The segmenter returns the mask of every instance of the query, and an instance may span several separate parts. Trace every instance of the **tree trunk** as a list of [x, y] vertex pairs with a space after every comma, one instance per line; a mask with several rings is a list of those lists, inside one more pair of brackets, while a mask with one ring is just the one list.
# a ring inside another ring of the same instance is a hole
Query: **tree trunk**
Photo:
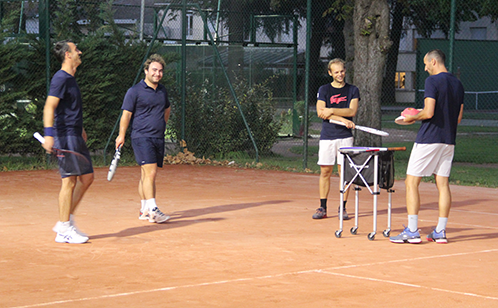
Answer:
[[318, 89], [321, 85], [318, 81], [318, 77], [326, 73], [320, 59], [320, 53], [323, 42], [325, 35], [325, 19], [317, 12], [321, 12], [321, 6], [313, 5], [312, 29], [310, 41], [310, 63], [309, 82], [308, 101], [311, 107], [316, 104], [316, 97]]
[[[355, 121], [356, 124], [377, 128], [381, 128], [381, 96], [383, 75], [386, 59], [386, 55], [392, 43], [389, 38], [389, 26], [390, 18], [387, 0], [356, 0], [353, 17], [355, 42], [354, 74], [354, 84], [359, 88], [361, 99]], [[381, 146], [382, 142], [381, 137], [355, 130], [355, 144], [361, 146]]]
[[345, 64], [346, 72], [346, 82], [353, 84], [354, 78], [354, 66], [353, 68], [354, 58], [354, 28], [353, 19], [348, 17], [345, 21], [343, 32], [344, 34], [345, 56], [346, 66]]
[[392, 42], [392, 46], [389, 51], [386, 62], [386, 71], [383, 82], [382, 93], [382, 103], [392, 105], [396, 103], [395, 92], [396, 94], [395, 81], [395, 77], [397, 66], [399, 51], [399, 46], [402, 32], [404, 15], [403, 12], [403, 5], [398, 1], [394, 1], [392, 5], [393, 5], [392, 14], [392, 23], [390, 37]]

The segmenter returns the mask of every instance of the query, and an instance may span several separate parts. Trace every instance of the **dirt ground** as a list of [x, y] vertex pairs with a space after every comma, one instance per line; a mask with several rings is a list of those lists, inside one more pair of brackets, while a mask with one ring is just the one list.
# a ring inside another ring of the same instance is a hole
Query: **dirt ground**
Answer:
[[[424, 240], [421, 244], [393, 244], [381, 234], [387, 223], [387, 192], [380, 193], [376, 238], [371, 242], [366, 236], [373, 230], [372, 197], [365, 188], [361, 191], [358, 235], [349, 232], [355, 220], [345, 221], [342, 238], [336, 238], [334, 234], [339, 227], [336, 211], [340, 196], [334, 188], [329, 199], [329, 218], [321, 220], [310, 219], [318, 204], [318, 175], [220, 167], [179, 165], [165, 167], [158, 173], [157, 198], [159, 208], [173, 218], [163, 225], [138, 220], [139, 202], [137, 188], [139, 167], [120, 167], [112, 183], [106, 180], [107, 168], [96, 169], [95, 181], [82, 202], [76, 216], [77, 225], [91, 237], [88, 244], [76, 245], [56, 243], [51, 229], [57, 220], [57, 197], [61, 179], [56, 171], [0, 172], [0, 234], [3, 240], [0, 250], [0, 307], [301, 307], [498, 307], [497, 267], [498, 251], [498, 189], [452, 186], [453, 206], [447, 230], [449, 243], [445, 245], [426, 242], [425, 237], [437, 222], [437, 191], [433, 184], [421, 183], [422, 205], [419, 224]], [[393, 234], [400, 232], [406, 222], [404, 182], [395, 182], [393, 198]], [[352, 215], [354, 199], [351, 194], [348, 210]], [[334, 177], [331, 185], [338, 188], [338, 178]]]

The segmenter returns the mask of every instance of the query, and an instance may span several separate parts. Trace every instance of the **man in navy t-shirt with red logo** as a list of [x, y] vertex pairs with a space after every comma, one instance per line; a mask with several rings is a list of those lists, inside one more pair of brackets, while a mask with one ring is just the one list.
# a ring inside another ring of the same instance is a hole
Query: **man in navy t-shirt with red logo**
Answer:
[[401, 234], [390, 238], [392, 243], [421, 243], [418, 227], [418, 215], [420, 207], [420, 197], [418, 189], [422, 177], [432, 176], [434, 173], [439, 196], [439, 217], [437, 227], [427, 236], [427, 240], [439, 243], [447, 243], [446, 232], [445, 232], [451, 205], [451, 194], [449, 184], [449, 179], [456, 140], [457, 126], [463, 117], [463, 109], [464, 89], [462, 84], [455, 76], [448, 72], [445, 66], [445, 54], [440, 50], [436, 49], [427, 53], [424, 58], [425, 69], [430, 75], [425, 82], [424, 108], [417, 115], [406, 115], [404, 121], [410, 123], [420, 120], [422, 121], [408, 164], [406, 182], [406, 198], [408, 217], [408, 225]]
[[[348, 147], [353, 146], [353, 136], [351, 130], [354, 126], [352, 119], [356, 114], [360, 97], [358, 87], [345, 83], [345, 62], [341, 59], [336, 58], [330, 61], [328, 65], [328, 73], [334, 79], [331, 83], [321, 86], [318, 91], [317, 98], [317, 116], [323, 119], [319, 145], [319, 159], [317, 164], [320, 165], [319, 193], [320, 197], [320, 206], [313, 215], [313, 219], [321, 219], [327, 217], [327, 200], [330, 189], [330, 180], [335, 162], [337, 162], [339, 173], [343, 160], [343, 156], [338, 150], [342, 147]], [[345, 126], [334, 124], [329, 122], [331, 119], [340, 121], [346, 124]], [[343, 216], [344, 219], [349, 219], [348, 215], [345, 209], [346, 201], [341, 205], [344, 209]], [[347, 200], [348, 191], [345, 194], [345, 200]]]

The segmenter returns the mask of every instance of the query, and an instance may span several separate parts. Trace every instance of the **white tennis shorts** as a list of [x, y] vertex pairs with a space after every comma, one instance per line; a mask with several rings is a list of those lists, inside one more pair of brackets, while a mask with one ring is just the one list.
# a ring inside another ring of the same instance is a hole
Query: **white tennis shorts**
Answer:
[[353, 147], [353, 137], [348, 138], [331, 140], [319, 140], [319, 152], [318, 154], [319, 158], [317, 164], [325, 166], [333, 166], [337, 160], [337, 165], [343, 165], [344, 155], [339, 152], [339, 148], [344, 147]]
[[450, 177], [452, 162], [454, 155], [454, 145], [444, 144], [436, 143], [438, 144], [421, 144], [415, 143], [411, 152], [406, 174], [414, 176], [421, 177], [430, 176], [434, 174], [439, 176]]

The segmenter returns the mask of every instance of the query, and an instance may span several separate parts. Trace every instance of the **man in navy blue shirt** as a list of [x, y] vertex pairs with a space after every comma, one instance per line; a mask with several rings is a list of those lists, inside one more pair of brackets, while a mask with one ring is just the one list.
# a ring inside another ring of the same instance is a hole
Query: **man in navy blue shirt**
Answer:
[[52, 228], [57, 234], [55, 241], [63, 243], [83, 243], [88, 241], [88, 237], [74, 225], [74, 213], [83, 196], [93, 181], [94, 177], [90, 154], [85, 144], [87, 137], [83, 125], [82, 99], [79, 87], [74, 76], [77, 68], [81, 63], [81, 52], [73, 42], [67, 40], [55, 43], [54, 51], [57, 59], [62, 63], [61, 68], [52, 78], [49, 93], [44, 108], [43, 120], [45, 129], [45, 141], [43, 146], [48, 153], [52, 152], [52, 147], [74, 151], [85, 156], [88, 163], [82, 164], [67, 158], [64, 164], [60, 164], [59, 168], [62, 179], [62, 184], [59, 196], [59, 222]]
[[464, 89], [462, 84], [455, 76], [448, 72], [445, 66], [445, 54], [440, 50], [436, 49], [427, 53], [424, 58], [425, 69], [430, 75], [425, 82], [424, 109], [416, 115], [405, 116], [404, 122], [411, 123], [422, 120], [410, 158], [407, 169], [406, 186], [406, 198], [408, 217], [408, 225], [400, 235], [389, 238], [394, 243], [420, 243], [421, 239], [418, 229], [418, 215], [420, 207], [420, 197], [418, 189], [421, 179], [434, 174], [439, 195], [439, 217], [437, 227], [427, 236], [427, 240], [439, 243], [447, 243], [446, 232], [446, 226], [451, 206], [451, 194], [449, 184], [449, 179], [456, 140], [457, 126], [461, 121], [463, 113], [463, 107]]
[[141, 176], [138, 188], [141, 201], [141, 209], [139, 215], [139, 219], [155, 223], [164, 223], [170, 218], [159, 210], [156, 203], [156, 180], [157, 168], [163, 166], [165, 142], [164, 137], [166, 125], [170, 115], [170, 104], [165, 87], [159, 83], [163, 76], [165, 62], [160, 55], [154, 54], [149, 57], [144, 65], [145, 78], [128, 90], [122, 105], [122, 116], [120, 122], [119, 134], [116, 140], [116, 149], [124, 144], [127, 128], [131, 123], [131, 141], [137, 163], [141, 166]]
[[[341, 59], [336, 58], [330, 61], [328, 65], [328, 73], [333, 78], [332, 82], [324, 85], [319, 88], [317, 96], [317, 116], [323, 119], [319, 145], [319, 159], [317, 164], [320, 165], [319, 192], [320, 198], [320, 206], [312, 217], [314, 219], [321, 219], [327, 217], [327, 200], [330, 189], [330, 178], [332, 174], [334, 164], [337, 160], [339, 174], [341, 171], [341, 166], [343, 162], [343, 155], [338, 151], [340, 147], [348, 147], [353, 146], [353, 136], [350, 129], [355, 127], [352, 118], [356, 114], [360, 97], [358, 87], [345, 83], [345, 62]], [[346, 124], [346, 127], [341, 125], [334, 124], [329, 122], [331, 119], [340, 121]], [[348, 215], [345, 209], [347, 201], [341, 205], [344, 209], [343, 216], [344, 219], [349, 219]], [[347, 198], [349, 189], [345, 195], [345, 201]]]

